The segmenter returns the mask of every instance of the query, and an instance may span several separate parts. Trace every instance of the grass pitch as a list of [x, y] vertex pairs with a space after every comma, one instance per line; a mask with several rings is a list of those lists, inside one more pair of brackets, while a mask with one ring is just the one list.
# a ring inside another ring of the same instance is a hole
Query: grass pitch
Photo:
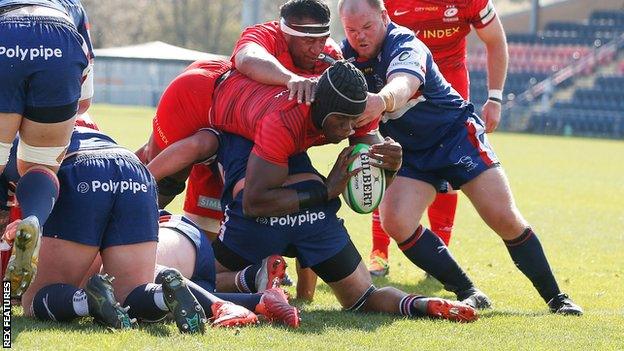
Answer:
[[[392, 316], [343, 312], [326, 285], [319, 283], [314, 303], [298, 305], [302, 310], [302, 327], [294, 331], [266, 325], [240, 329], [211, 329], [203, 336], [181, 336], [173, 323], [143, 326], [138, 330], [111, 333], [85, 319], [68, 324], [44, 323], [21, 317], [21, 308], [13, 308], [13, 347], [22, 350], [40, 349], [47, 350], [142, 349], [146, 350], [201, 349], [226, 350], [458, 350], [493, 349], [518, 350], [624, 350], [624, 142], [616, 141], [505, 134], [493, 134], [490, 139], [507, 172], [519, 207], [538, 233], [562, 290], [570, 294], [585, 310], [584, 317], [566, 317], [551, 315], [528, 280], [515, 268], [501, 240], [483, 224], [466, 198], [461, 196], [451, 251], [480, 288], [492, 298], [495, 309], [482, 313], [480, 321], [470, 324], [458, 324], [441, 321], [413, 320]], [[123, 145], [134, 150], [147, 140], [154, 110], [96, 105], [91, 110], [91, 114], [102, 129]], [[389, 278], [376, 280], [377, 286], [392, 285], [407, 291], [453, 298], [438, 283], [424, 278], [423, 272], [413, 266], [393, 244], [390, 253], [391, 268]], [[370, 217], [356, 214], [344, 206], [340, 212], [362, 256], [367, 257], [370, 249]], [[336, 145], [311, 149], [312, 158], [321, 172], [328, 172], [339, 150]], [[169, 208], [175, 212], [181, 211], [181, 195]]]

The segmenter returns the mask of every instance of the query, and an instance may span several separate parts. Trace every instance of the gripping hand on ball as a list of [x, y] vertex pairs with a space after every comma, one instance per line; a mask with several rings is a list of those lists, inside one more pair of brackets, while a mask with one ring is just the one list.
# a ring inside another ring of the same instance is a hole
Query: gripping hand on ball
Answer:
[[348, 170], [349, 166], [358, 156], [357, 154], [351, 155], [351, 153], [355, 146], [350, 146], [343, 149], [336, 161], [325, 182], [328, 193], [328, 199], [332, 199], [338, 197], [345, 189], [350, 178], [358, 173], [362, 169], [357, 168], [349, 172]]
[[397, 172], [401, 168], [402, 162], [402, 146], [391, 138], [386, 136], [383, 143], [372, 144], [368, 156], [372, 159], [378, 160], [376, 166], [393, 173]]

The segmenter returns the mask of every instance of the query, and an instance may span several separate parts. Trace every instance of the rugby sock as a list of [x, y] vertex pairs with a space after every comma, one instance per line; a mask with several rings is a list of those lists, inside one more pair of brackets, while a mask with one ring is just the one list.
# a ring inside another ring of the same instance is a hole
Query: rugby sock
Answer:
[[378, 209], [373, 211], [372, 220], [372, 242], [373, 244], [371, 252], [378, 251], [384, 254], [386, 258], [389, 258], [388, 254], [389, 252], [390, 237], [382, 228]]
[[547, 302], [560, 293], [559, 288], [543, 250], [539, 240], [534, 232], [528, 227], [520, 236], [512, 240], [504, 240], [506, 246], [515, 264], [531, 281], [543, 299]]
[[457, 293], [475, 286], [450, 253], [448, 249], [441, 239], [428, 229], [419, 226], [412, 236], [398, 245], [408, 259], [420, 268], [434, 277], [443, 284], [447, 290]]
[[240, 293], [253, 293], [257, 292], [256, 287], [256, 277], [261, 268], [261, 263], [257, 264], [245, 267], [245, 268], [236, 274], [235, 281], [236, 286]]
[[59, 184], [58, 179], [55, 174], [50, 171], [38, 168], [34, 168], [26, 172], [20, 179], [17, 184], [16, 191], [16, 197], [22, 210], [22, 219], [33, 215], [39, 220], [39, 224], [42, 226], [48, 218], [59, 195]]
[[52, 320], [62, 322], [68, 322], [79, 316], [85, 316], [89, 315], [87, 297], [85, 291], [74, 286], [66, 284], [53, 284], [44, 287], [38, 291], [33, 300], [32, 308], [34, 316], [41, 320]]
[[458, 195], [455, 191], [454, 193], [438, 193], [433, 203], [428, 208], [428, 214], [431, 230], [442, 239], [443, 242], [448, 246], [450, 241], [452, 229], [453, 229], [454, 222], [458, 199]]
[[244, 307], [251, 311], [255, 311], [257, 306], [260, 302], [262, 295], [261, 293], [248, 294], [246, 293], [214, 293], [215, 296], [223, 300], [225, 300]]
[[413, 317], [422, 317], [427, 316], [427, 302], [428, 301], [424, 300], [425, 296], [415, 295], [410, 294], [404, 297], [400, 300], [399, 305], [400, 314], [404, 316]]
[[128, 314], [131, 318], [138, 318], [145, 321], [155, 322], [164, 318], [169, 311], [164, 303], [164, 299], [162, 291], [162, 285], [158, 284], [148, 283], [139, 286], [132, 290], [125, 300], [123, 305], [130, 307]]

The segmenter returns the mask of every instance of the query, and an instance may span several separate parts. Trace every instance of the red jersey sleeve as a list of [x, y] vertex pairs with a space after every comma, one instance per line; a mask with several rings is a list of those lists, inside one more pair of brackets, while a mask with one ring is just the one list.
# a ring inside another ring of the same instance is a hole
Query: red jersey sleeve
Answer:
[[255, 155], [269, 162], [282, 166], [288, 166], [288, 160], [289, 156], [295, 154], [297, 150], [297, 144], [291, 130], [283, 121], [280, 110], [264, 117], [257, 127], [254, 139], [255, 144], [252, 151]]
[[259, 24], [252, 26], [246, 28], [241, 35], [241, 36], [235, 45], [231, 58], [232, 63], [234, 63], [234, 58], [245, 45], [249, 43], [254, 43], [264, 47], [267, 51], [273, 55], [277, 55], [279, 49], [278, 38], [279, 38], [276, 24], [269, 23], [265, 24]]
[[469, 2], [471, 4], [469, 17], [469, 21], [471, 25], [478, 29], [487, 26], [496, 16], [496, 12], [492, 0], [476, 0]]

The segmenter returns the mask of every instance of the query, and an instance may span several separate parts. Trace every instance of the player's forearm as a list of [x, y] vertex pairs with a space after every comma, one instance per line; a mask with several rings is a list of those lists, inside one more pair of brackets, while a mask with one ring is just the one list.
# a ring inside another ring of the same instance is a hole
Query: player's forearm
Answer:
[[244, 53], [241, 55], [236, 55], [236, 69], [240, 72], [252, 79], [258, 82], [269, 85], [286, 85], [293, 75], [293, 73], [288, 70], [274, 57], [266, 53]]
[[205, 159], [211, 156], [205, 147], [202, 147], [202, 134], [197, 134], [172, 144], [157, 155], [147, 166], [148, 169], [157, 181], [181, 171], [186, 168], [197, 162]]
[[251, 192], [248, 188], [245, 192], [243, 200], [243, 208], [245, 215], [252, 217], [257, 217], [280, 216], [295, 213], [299, 211], [299, 199], [295, 190], [286, 188], [277, 188], [273, 189], [265, 189], [264, 191], [256, 192]]
[[507, 72], [509, 56], [506, 41], [504, 39], [492, 43], [486, 44], [487, 57], [488, 89], [503, 90]]
[[401, 108], [406, 104], [417, 91], [420, 85], [420, 81], [418, 78], [399, 73], [391, 76], [387, 84], [381, 90], [378, 94], [383, 100], [385, 105], [385, 112], [391, 112]]

